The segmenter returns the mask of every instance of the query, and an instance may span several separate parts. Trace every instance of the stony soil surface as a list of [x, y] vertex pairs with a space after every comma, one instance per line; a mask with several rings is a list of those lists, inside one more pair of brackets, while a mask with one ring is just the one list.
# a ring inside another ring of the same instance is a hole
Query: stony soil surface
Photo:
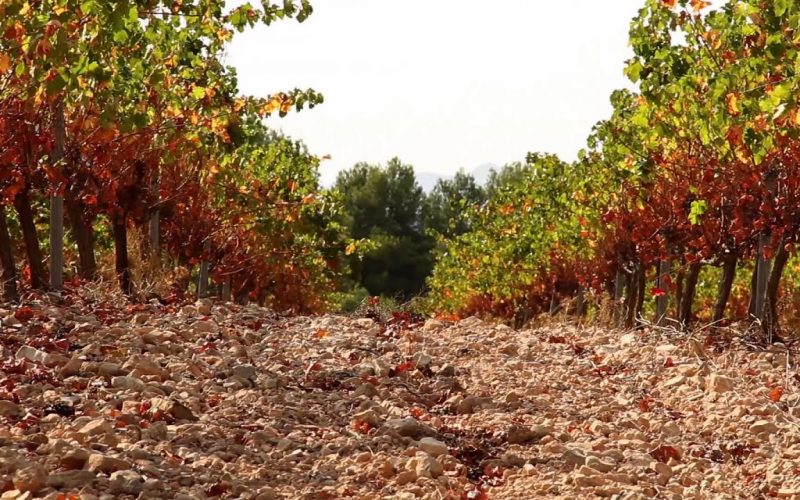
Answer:
[[472, 318], [457, 323], [336, 317], [282, 317], [261, 308], [200, 303], [181, 307], [146, 306], [121, 308], [84, 302], [55, 306], [43, 299], [21, 308], [0, 308], [0, 488], [5, 498], [331, 498], [625, 498], [800, 498], [800, 434], [796, 367], [784, 347], [761, 350], [697, 332], [693, 337], [654, 331], [630, 333], [562, 326], [516, 331]]

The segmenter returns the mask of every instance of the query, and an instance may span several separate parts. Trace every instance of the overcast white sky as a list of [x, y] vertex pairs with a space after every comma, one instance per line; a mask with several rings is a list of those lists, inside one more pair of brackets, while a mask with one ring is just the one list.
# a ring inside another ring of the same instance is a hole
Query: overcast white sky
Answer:
[[528, 151], [554, 152], [569, 160], [582, 148], [593, 124], [610, 114], [609, 92], [629, 84], [621, 71], [631, 53], [627, 43], [628, 24], [644, 2], [640, 0], [313, 0], [315, 12], [303, 25], [290, 20], [235, 35], [227, 59], [238, 69], [241, 90], [246, 94], [263, 95], [296, 87], [312, 87], [326, 95], [324, 105], [283, 119], [271, 118], [269, 124], [306, 143], [314, 154], [333, 156], [322, 167], [323, 182], [332, 179], [337, 171], [361, 161], [381, 163], [396, 155], [420, 171], [450, 174], [462, 166], [468, 170], [487, 162], [499, 164], [522, 159]]

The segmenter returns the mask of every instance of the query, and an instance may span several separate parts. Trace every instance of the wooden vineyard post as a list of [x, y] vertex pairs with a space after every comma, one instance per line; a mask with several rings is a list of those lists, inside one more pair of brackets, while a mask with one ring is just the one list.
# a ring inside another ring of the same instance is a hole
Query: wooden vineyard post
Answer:
[[[63, 287], [63, 277], [64, 255], [63, 251], [64, 229], [64, 204], [63, 195], [59, 192], [64, 186], [56, 186], [50, 198], [50, 288], [55, 291], [60, 291]], [[54, 113], [54, 122], [55, 142], [51, 157], [51, 162], [54, 166], [61, 161], [64, 155], [65, 135], [66, 135], [63, 102], [59, 101], [55, 106]]]
[[[759, 235], [758, 246], [758, 254], [751, 289], [751, 297], [749, 311], [751, 318], [760, 321], [764, 320], [763, 313], [768, 283], [772, 265], [772, 259], [765, 258], [765, 252], [770, 241], [771, 235], [765, 230]], [[775, 171], [771, 169], [765, 175], [765, 184], [770, 195], [774, 196], [777, 188], [777, 176]]]
[[[199, 271], [197, 293], [198, 298], [205, 298], [208, 294], [209, 274], [210, 264], [207, 258], [201, 262]], [[211, 248], [211, 242], [208, 238], [204, 244], [204, 252], [207, 256]]]
[[579, 320], [585, 314], [586, 306], [585, 290], [583, 285], [579, 285], [577, 292], [576, 301], [576, 315]]
[[555, 289], [552, 294], [549, 309], [549, 314], [552, 316], [556, 314], [558, 310], [558, 303]]
[[18, 300], [17, 281], [17, 276], [12, 244], [6, 220], [5, 207], [0, 203], [0, 266], [2, 266], [2, 292], [4, 301], [13, 302]]
[[230, 302], [232, 295], [232, 287], [231, 278], [226, 278], [223, 283], [222, 286], [221, 299], [226, 302]]
[[207, 295], [208, 289], [208, 283], [209, 265], [208, 261], [204, 261], [200, 263], [200, 268], [198, 282], [198, 290], [197, 292], [198, 298], [203, 298]]
[[659, 272], [656, 285], [660, 292], [656, 300], [656, 324], [663, 325], [667, 316], [669, 300], [668, 289], [669, 278], [671, 271], [671, 261], [667, 259], [659, 262]]
[[624, 290], [626, 282], [625, 275], [621, 267], [617, 269], [615, 280], [614, 289], [613, 318], [618, 327], [625, 317], [623, 304]]
[[150, 187], [150, 193], [153, 204], [150, 209], [149, 228], [149, 235], [151, 255], [158, 256], [160, 249], [160, 213], [158, 204], [160, 200], [160, 175], [159, 168], [155, 168]]
[[769, 236], [762, 233], [759, 237], [758, 252], [758, 256], [756, 264], [755, 293], [752, 303], [753, 310], [751, 311], [751, 315], [759, 320], [763, 319], [764, 302], [771, 265], [771, 260], [766, 258], [764, 254], [767, 245], [769, 241]]

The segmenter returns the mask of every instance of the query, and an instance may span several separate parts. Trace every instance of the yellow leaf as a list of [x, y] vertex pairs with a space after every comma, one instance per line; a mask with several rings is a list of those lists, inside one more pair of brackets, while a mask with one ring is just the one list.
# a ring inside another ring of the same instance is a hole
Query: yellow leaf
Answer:
[[40, 86], [37, 90], [34, 97], [34, 101], [36, 105], [40, 105], [44, 102], [44, 98], [46, 94], [46, 91], [44, 86]]
[[345, 254], [348, 255], [352, 255], [357, 251], [355, 243], [352, 243], [352, 242], [346, 247]]
[[265, 106], [265, 110], [266, 114], [270, 114], [281, 108], [282, 102], [280, 98], [276, 96], [271, 98]]
[[218, 134], [222, 134], [226, 132], [227, 123], [227, 119], [223, 117], [213, 117], [211, 121], [211, 130]]
[[233, 32], [229, 30], [225, 29], [219, 29], [217, 32], [217, 37], [219, 41], [227, 41], [231, 39], [233, 34]]
[[727, 109], [730, 115], [734, 116], [738, 116], [740, 113], [740, 109], [738, 103], [738, 96], [734, 93], [729, 93], [726, 97]]
[[6, 54], [2, 53], [0, 53], [0, 73], [4, 73], [9, 70], [9, 69], [11, 65], [10, 57]]

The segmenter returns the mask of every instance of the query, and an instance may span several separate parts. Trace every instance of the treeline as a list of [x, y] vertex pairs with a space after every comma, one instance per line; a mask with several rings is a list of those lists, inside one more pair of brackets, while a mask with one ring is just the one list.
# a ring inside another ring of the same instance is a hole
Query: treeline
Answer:
[[362, 252], [349, 258], [346, 278], [340, 285], [342, 306], [346, 310], [352, 310], [368, 296], [380, 296], [403, 303], [426, 292], [426, 280], [434, 267], [436, 249], [440, 236], [453, 237], [470, 230], [469, 223], [463, 216], [468, 207], [483, 204], [487, 198], [487, 188], [477, 184], [474, 178], [462, 170], [456, 173], [452, 178], [440, 179], [430, 193], [425, 193], [417, 181], [413, 167], [395, 158], [382, 165], [358, 164], [338, 175], [333, 189], [341, 196], [342, 215], [338, 220], [349, 237], [354, 240], [367, 242]]
[[[797, 40], [800, 6], [790, 1], [732, 0], [712, 11], [707, 3], [695, 0], [648, 0], [631, 24], [630, 39], [635, 55], [627, 64], [626, 73], [638, 86], [637, 92], [617, 91], [612, 95], [613, 115], [595, 127], [577, 161], [569, 163], [548, 155], [530, 155], [519, 182], [468, 213], [466, 220], [474, 230], [447, 240], [431, 279], [432, 299], [437, 309], [459, 314], [488, 313], [524, 319], [574, 302], [582, 313], [586, 296], [607, 297], [614, 304], [619, 321], [631, 326], [652, 320], [687, 327], [700, 318], [715, 324], [736, 319], [760, 324], [767, 339], [778, 339], [779, 291], [794, 292], [797, 282], [782, 279], [789, 272], [794, 279], [798, 270], [786, 264], [797, 254], [795, 246], [800, 232], [800, 70]], [[698, 294], [707, 298], [698, 309]]]

